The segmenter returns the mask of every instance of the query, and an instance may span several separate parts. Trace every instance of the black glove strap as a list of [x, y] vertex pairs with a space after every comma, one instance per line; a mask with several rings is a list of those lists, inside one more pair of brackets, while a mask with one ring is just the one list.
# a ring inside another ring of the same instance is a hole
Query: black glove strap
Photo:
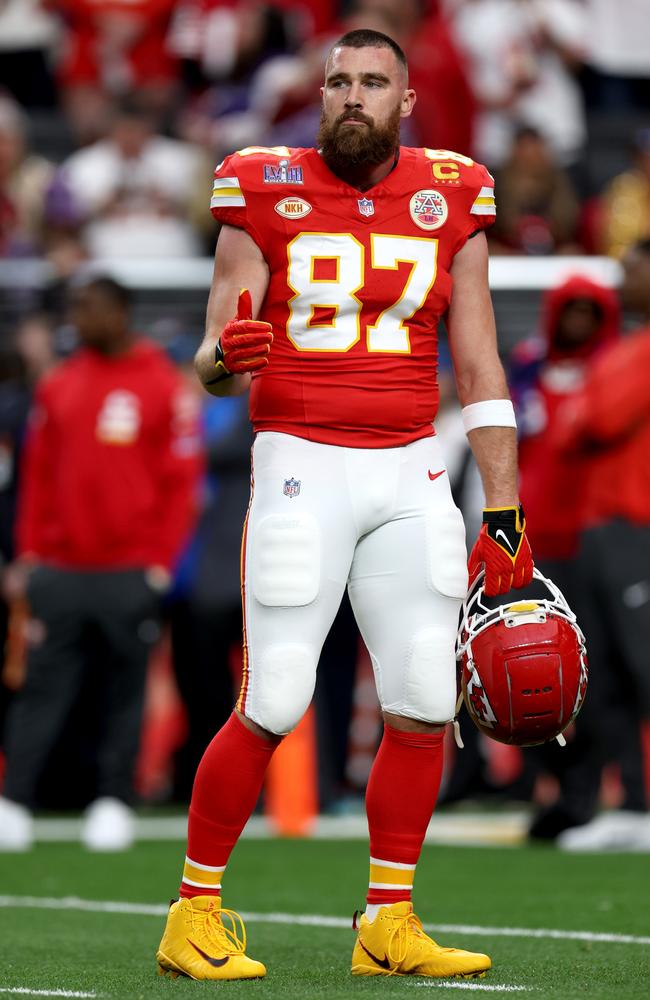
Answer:
[[483, 522], [487, 527], [487, 534], [509, 554], [514, 557], [518, 550], [525, 528], [525, 518], [523, 508], [521, 504], [516, 507], [495, 510], [485, 509], [483, 513]]
[[523, 532], [525, 523], [525, 516], [522, 504], [517, 506], [513, 505], [502, 509], [483, 509], [483, 524], [496, 524], [502, 526], [506, 526], [511, 525], [516, 527], [519, 522], [519, 530]]
[[213, 385], [233, 377], [233, 373], [228, 371], [224, 362], [224, 356], [220, 340], [218, 340], [215, 349], [215, 366], [217, 370], [217, 373], [215, 377], [205, 382], [204, 385], [208, 386]]

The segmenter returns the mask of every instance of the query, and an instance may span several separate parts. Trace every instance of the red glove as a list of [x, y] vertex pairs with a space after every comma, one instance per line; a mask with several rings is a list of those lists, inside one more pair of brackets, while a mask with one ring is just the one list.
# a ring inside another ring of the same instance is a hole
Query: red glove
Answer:
[[267, 366], [273, 335], [270, 323], [252, 320], [252, 304], [250, 292], [246, 289], [242, 289], [239, 296], [236, 318], [228, 323], [224, 328], [216, 347], [215, 358], [216, 376], [204, 384], [211, 385], [228, 378], [233, 374], [258, 371]]
[[480, 570], [482, 564], [485, 569], [484, 591], [487, 597], [507, 593], [510, 589], [524, 587], [532, 581], [533, 565], [531, 549], [525, 533], [525, 519], [523, 509], [520, 505], [496, 508], [485, 508], [483, 514], [483, 525], [470, 556], [468, 567], [471, 581]]

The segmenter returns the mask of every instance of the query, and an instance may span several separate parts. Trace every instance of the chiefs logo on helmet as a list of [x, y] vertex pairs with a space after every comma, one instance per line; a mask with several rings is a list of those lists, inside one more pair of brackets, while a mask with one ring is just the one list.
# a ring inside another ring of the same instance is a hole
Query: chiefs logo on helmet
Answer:
[[536, 745], [558, 738], [576, 716], [584, 699], [588, 676], [584, 637], [564, 597], [555, 584], [535, 569], [534, 576], [550, 595], [491, 608], [486, 605], [482, 583], [483, 573], [478, 574], [465, 601], [457, 645], [457, 656], [461, 663], [462, 695], [470, 716], [480, 731], [500, 742], [522, 746]]

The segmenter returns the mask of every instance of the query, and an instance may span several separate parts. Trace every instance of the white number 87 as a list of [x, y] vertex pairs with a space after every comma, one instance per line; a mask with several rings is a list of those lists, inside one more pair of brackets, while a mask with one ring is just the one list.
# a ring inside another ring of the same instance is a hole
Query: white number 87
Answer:
[[[296, 348], [301, 351], [346, 352], [359, 341], [361, 334], [361, 302], [356, 293], [363, 287], [365, 278], [365, 251], [363, 245], [350, 233], [311, 233], [300, 233], [288, 245], [288, 283], [294, 294], [290, 300], [287, 335]], [[370, 238], [370, 268], [396, 270], [401, 262], [412, 264], [400, 297], [381, 312], [375, 324], [366, 326], [367, 347], [369, 351], [387, 353], [410, 353], [409, 329], [404, 324], [423, 306], [436, 279], [438, 240], [426, 238], [372, 234]], [[318, 261], [327, 261], [329, 269], [318, 271]]]

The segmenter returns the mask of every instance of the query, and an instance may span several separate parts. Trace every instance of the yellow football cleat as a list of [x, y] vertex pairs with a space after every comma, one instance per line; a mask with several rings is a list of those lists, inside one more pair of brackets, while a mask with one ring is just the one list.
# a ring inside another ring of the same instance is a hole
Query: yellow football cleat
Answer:
[[[246, 933], [242, 919], [236, 912], [221, 908], [221, 899], [217, 896], [199, 896], [191, 899], [182, 898], [171, 904], [164, 933], [157, 954], [158, 974], [176, 978], [181, 975], [197, 980], [231, 980], [264, 977], [267, 970], [262, 963], [253, 960], [245, 955]], [[230, 925], [224, 925], [224, 918]]]
[[373, 923], [362, 916], [358, 928], [358, 934], [352, 957], [352, 975], [414, 975], [441, 978], [446, 977], [481, 978], [491, 966], [491, 959], [483, 954], [442, 947], [424, 933], [421, 921], [413, 912], [411, 902], [404, 901], [381, 907]]

